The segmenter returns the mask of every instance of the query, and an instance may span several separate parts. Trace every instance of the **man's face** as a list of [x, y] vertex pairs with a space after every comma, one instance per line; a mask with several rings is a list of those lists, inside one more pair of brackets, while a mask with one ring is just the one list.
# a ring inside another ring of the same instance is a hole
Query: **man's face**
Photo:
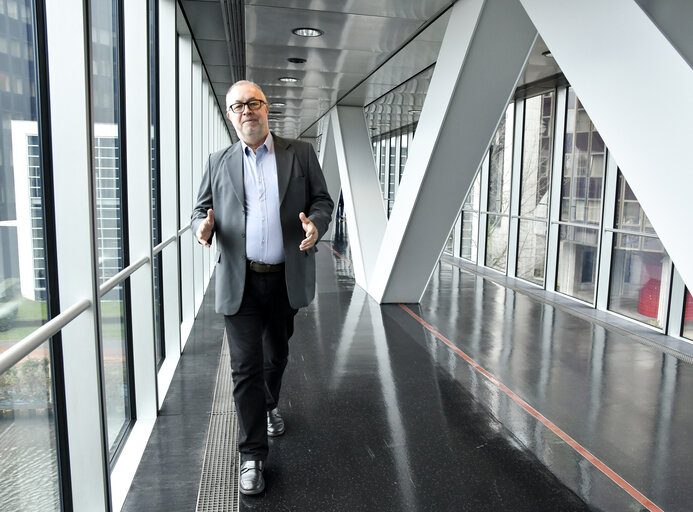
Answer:
[[[254, 86], [249, 84], [242, 84], [233, 88], [229, 94], [227, 95], [227, 116], [231, 121], [239, 138], [249, 146], [254, 148], [263, 143], [269, 133], [268, 122], [268, 108], [265, 97], [261, 90]], [[265, 102], [258, 110], [252, 110], [246, 105], [241, 113], [233, 113], [228, 108], [235, 103], [244, 103], [254, 99], [261, 100]]]

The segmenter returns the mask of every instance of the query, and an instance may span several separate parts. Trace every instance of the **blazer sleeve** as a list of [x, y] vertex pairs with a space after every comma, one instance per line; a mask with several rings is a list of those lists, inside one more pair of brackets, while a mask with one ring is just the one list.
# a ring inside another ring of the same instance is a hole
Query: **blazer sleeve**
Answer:
[[318, 230], [318, 234], [320, 238], [325, 234], [332, 218], [334, 203], [328, 192], [327, 185], [319, 163], [312, 146], [306, 142], [308, 157], [308, 173], [309, 177], [310, 207], [307, 216], [315, 225]]
[[[196, 233], [199, 226], [207, 216], [207, 209], [213, 209], [212, 177], [211, 154], [207, 161], [200, 185], [196, 202], [191, 215], [191, 227], [193, 238], [197, 241]], [[214, 236], [214, 229], [208, 241], [210, 244]]]

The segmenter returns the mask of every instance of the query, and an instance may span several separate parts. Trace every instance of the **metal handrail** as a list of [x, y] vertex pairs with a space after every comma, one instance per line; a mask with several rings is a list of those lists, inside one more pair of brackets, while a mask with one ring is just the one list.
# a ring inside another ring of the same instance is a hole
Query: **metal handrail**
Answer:
[[647, 237], [645, 238], [659, 239], [659, 236], [657, 234], [644, 232], [635, 231], [631, 231], [626, 229], [612, 228], [605, 228], [605, 231], [609, 232], [629, 235]]
[[49, 321], [15, 344], [0, 355], [0, 374], [5, 372], [58, 332], [70, 322], [91, 306], [92, 302], [88, 299], [83, 299], [70, 307]]
[[177, 240], [178, 236], [179, 235], [172, 235], [171, 237], [159, 244], [153, 248], [153, 255], [157, 255], [159, 253], [167, 246], [176, 240]]
[[[15, 344], [0, 355], [0, 374], [4, 373], [43, 343], [47, 341], [64, 327], [92, 305], [90, 299], [83, 299], [70, 307], [49, 321]], [[136, 262], [123, 269], [101, 285], [99, 289], [99, 296], [101, 297], [117, 286], [144, 265], [150, 261], [149, 256], [144, 256]], [[174, 235], [152, 249], [154, 256], [162, 251], [165, 247], [173, 242], [191, 226], [188, 225], [179, 231], [178, 235]]]
[[596, 230], [600, 230], [600, 224], [591, 224], [574, 222], [566, 221], [554, 220], [550, 222], [553, 225], [562, 225], [572, 227], [591, 229]]
[[[84, 299], [70, 307], [49, 321], [15, 344], [0, 355], [0, 374], [5, 372], [58, 332], [64, 327], [92, 305], [90, 299]], [[102, 297], [151, 260], [148, 256], [144, 256], [136, 262], [123, 269], [101, 285], [99, 289], [99, 296]], [[178, 234], [173, 236], [155, 247], [152, 252], [156, 254], [178, 238]]]
[[126, 279], [138, 269], [150, 261], [149, 256], [143, 256], [139, 260], [125, 268], [100, 285], [99, 290], [99, 296], [102, 297], [111, 290]]
[[511, 218], [514, 219], [524, 220], [536, 222], [541, 222], [546, 224], [550, 221], [546, 218], [542, 218], [525, 215], [511, 215]]

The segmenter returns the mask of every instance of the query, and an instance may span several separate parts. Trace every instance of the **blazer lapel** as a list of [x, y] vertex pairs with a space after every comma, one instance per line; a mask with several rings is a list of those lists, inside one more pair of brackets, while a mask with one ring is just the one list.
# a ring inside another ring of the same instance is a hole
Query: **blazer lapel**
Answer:
[[241, 205], [245, 206], [244, 191], [243, 168], [243, 163], [242, 144], [238, 141], [231, 151], [226, 167], [232, 183], [234, 192]]
[[275, 155], [277, 168], [278, 190], [280, 205], [283, 201], [287, 190], [291, 175], [293, 164], [294, 152], [290, 145], [287, 141], [273, 134], [274, 145], [275, 149]]

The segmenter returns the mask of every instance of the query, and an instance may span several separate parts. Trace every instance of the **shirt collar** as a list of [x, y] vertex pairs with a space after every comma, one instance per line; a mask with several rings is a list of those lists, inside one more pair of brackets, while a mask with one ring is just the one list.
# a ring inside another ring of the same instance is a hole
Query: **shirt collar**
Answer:
[[[269, 132], [263, 144], [258, 147], [258, 151], [262, 146], [266, 147], [268, 153], [272, 153], [274, 144], [273, 139], [271, 132]], [[246, 143], [242, 139], [241, 141], [242, 147], [244, 154], [249, 155], [248, 150], [252, 151]]]

